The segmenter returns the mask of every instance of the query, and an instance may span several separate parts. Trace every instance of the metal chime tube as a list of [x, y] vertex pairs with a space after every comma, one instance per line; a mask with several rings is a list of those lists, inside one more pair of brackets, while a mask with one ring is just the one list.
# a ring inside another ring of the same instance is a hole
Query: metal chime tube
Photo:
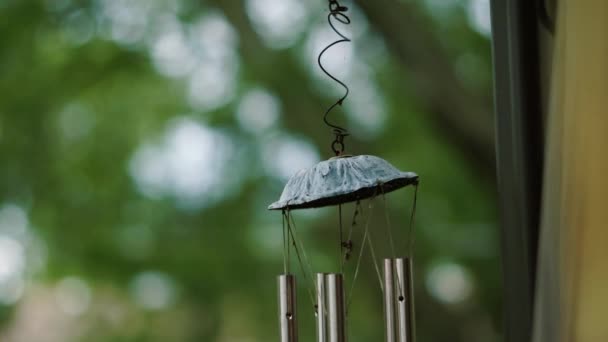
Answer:
[[288, 274], [283, 274], [278, 277], [279, 307], [279, 316], [280, 334], [281, 342], [297, 342], [298, 340], [297, 328], [296, 299], [296, 280], [294, 275]]
[[394, 262], [397, 285], [396, 289], [397, 291], [396, 301], [398, 321], [398, 342], [414, 342], [415, 333], [414, 320], [413, 282], [412, 263], [410, 258], [397, 258]]
[[384, 294], [386, 342], [415, 342], [414, 314], [413, 286], [412, 265], [411, 258], [384, 259]]
[[393, 259], [384, 259], [384, 277], [383, 281], [384, 293], [385, 325], [385, 332], [386, 342], [396, 342], [396, 327], [395, 306], [395, 302], [393, 266]]
[[329, 333], [329, 342], [346, 342], [345, 333], [345, 323], [344, 298], [343, 279], [341, 274], [327, 274], [328, 300]]
[[325, 277], [326, 275], [322, 273], [317, 273], [317, 289], [317, 309], [317, 342], [327, 342], [328, 331], [327, 330], [327, 309], [326, 302], [327, 304], [326, 293], [326, 286]]
[[317, 274], [317, 342], [346, 342], [345, 313], [343, 279], [342, 274]]

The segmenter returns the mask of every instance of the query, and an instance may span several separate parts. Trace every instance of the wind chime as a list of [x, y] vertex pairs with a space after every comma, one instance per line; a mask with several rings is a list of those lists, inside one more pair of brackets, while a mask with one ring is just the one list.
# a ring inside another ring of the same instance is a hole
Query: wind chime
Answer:
[[[328, 108], [323, 117], [324, 123], [331, 128], [334, 138], [331, 148], [335, 156], [312, 167], [298, 172], [288, 181], [279, 200], [268, 207], [272, 210], [281, 210], [283, 219], [284, 273], [278, 276], [280, 342], [298, 342], [298, 321], [296, 293], [296, 276], [289, 271], [292, 248], [296, 255], [309, 290], [316, 317], [317, 331], [317, 342], [347, 342], [346, 325], [350, 301], [345, 292], [344, 266], [354, 252], [352, 236], [357, 217], [362, 212], [361, 201], [370, 199], [370, 210], [374, 199], [411, 184], [415, 189], [407, 236], [408, 241], [405, 255], [397, 257], [390, 226], [387, 231], [392, 255], [384, 259], [382, 276], [369, 232], [371, 213], [369, 213], [358, 252], [358, 256], [350, 290], [351, 295], [366, 244], [368, 244], [384, 298], [385, 340], [389, 342], [415, 342], [412, 259], [413, 241], [413, 223], [419, 179], [414, 172], [401, 172], [386, 161], [376, 156], [366, 155], [355, 156], [346, 154], [344, 139], [349, 135], [347, 130], [330, 122], [327, 117], [337, 106], [341, 106], [349, 94], [348, 86], [328, 72], [322, 64], [322, 58], [325, 52], [337, 44], [351, 41], [337, 29], [335, 23], [349, 25], [351, 21], [347, 14], [348, 8], [340, 4], [338, 0], [329, 0], [328, 24], [340, 38], [323, 49], [318, 57], [318, 64], [325, 74], [345, 89], [344, 95]], [[339, 244], [340, 260], [337, 273], [317, 273], [314, 278], [306, 252], [298, 236], [295, 222], [291, 214], [293, 210], [337, 206], [339, 215]], [[348, 237], [343, 237], [342, 206], [348, 203], [355, 203], [354, 213]]]

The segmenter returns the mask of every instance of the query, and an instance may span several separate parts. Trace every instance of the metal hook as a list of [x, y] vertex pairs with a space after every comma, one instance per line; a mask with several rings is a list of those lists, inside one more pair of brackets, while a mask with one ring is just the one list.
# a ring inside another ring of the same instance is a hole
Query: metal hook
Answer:
[[340, 5], [338, 1], [336, 0], [329, 0], [329, 6], [330, 12], [334, 13], [341, 12], [346, 12], [348, 11], [348, 7]]
[[331, 145], [332, 150], [335, 154], [336, 156], [340, 156], [344, 151], [345, 149], [344, 138], [349, 135], [348, 133], [342, 130], [338, 129], [334, 129], [335, 138]]

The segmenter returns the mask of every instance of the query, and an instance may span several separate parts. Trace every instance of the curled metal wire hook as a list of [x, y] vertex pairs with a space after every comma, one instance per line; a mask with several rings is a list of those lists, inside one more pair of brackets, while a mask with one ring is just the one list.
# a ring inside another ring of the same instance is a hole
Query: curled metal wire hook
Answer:
[[345, 91], [344, 95], [328, 108], [323, 116], [323, 120], [326, 125], [331, 128], [335, 136], [335, 140], [332, 142], [331, 147], [335, 154], [340, 156], [344, 151], [344, 138], [349, 135], [347, 129], [331, 123], [328, 119], [328, 116], [333, 109], [339, 105], [341, 106], [343, 102], [348, 96], [350, 91], [347, 85], [327, 71], [323, 65], [321, 59], [325, 52], [334, 46], [341, 43], [350, 42], [351, 40], [339, 31], [336, 27], [334, 21], [338, 22], [345, 25], [349, 25], [351, 22], [350, 18], [345, 14], [348, 10], [347, 6], [342, 6], [338, 0], [329, 0], [329, 6], [328, 23], [332, 29], [340, 38], [327, 46], [319, 53], [317, 62], [321, 70], [334, 81], [342, 86]]

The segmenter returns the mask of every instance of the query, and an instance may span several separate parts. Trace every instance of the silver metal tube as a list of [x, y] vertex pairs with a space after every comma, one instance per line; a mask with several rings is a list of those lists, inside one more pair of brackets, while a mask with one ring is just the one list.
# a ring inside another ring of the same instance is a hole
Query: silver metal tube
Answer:
[[385, 322], [385, 334], [386, 342], [396, 342], [396, 328], [395, 305], [394, 283], [393, 266], [393, 259], [384, 259], [384, 281], [383, 285], [384, 289], [384, 300]]
[[414, 267], [413, 261], [411, 257], [408, 258], [405, 258], [405, 269], [406, 283], [407, 287], [405, 292], [409, 299], [408, 310], [408, 320], [410, 329], [410, 333], [411, 339], [407, 341], [416, 342], [416, 318], [415, 311], [414, 280]]
[[288, 274], [283, 274], [278, 277], [279, 307], [279, 321], [281, 342], [297, 342], [298, 340], [297, 326], [296, 287], [296, 280], [294, 275]]
[[396, 284], [395, 288], [397, 292], [396, 297], [396, 302], [398, 322], [398, 342], [414, 342], [415, 337], [414, 314], [413, 289], [412, 264], [410, 258], [399, 258], [394, 260], [394, 265], [396, 276]]
[[344, 294], [342, 274], [327, 274], [326, 277], [327, 295], [327, 299], [329, 342], [346, 342], [345, 325]]
[[326, 293], [327, 289], [326, 282], [326, 275], [323, 273], [317, 273], [317, 280], [316, 284], [317, 288], [317, 308], [316, 306], [317, 314], [317, 342], [327, 342], [327, 338], [328, 334], [327, 329], [327, 304]]

